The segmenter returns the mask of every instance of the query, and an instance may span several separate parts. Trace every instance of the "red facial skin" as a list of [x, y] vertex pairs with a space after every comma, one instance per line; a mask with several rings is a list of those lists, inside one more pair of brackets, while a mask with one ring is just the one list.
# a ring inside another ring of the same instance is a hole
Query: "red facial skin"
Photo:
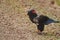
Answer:
[[35, 10], [31, 10], [33, 11], [31, 12], [35, 14], [37, 12]]

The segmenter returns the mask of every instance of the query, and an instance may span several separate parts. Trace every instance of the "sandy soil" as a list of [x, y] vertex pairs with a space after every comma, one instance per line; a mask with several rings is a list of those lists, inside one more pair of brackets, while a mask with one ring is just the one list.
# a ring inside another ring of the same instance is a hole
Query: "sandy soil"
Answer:
[[55, 20], [60, 20], [60, 6], [57, 5], [55, 0], [52, 1], [54, 1], [54, 3], [50, 2], [53, 0], [4, 0], [0, 0], [0, 40], [60, 40], [60, 23], [53, 23], [45, 26], [44, 33], [48, 33], [46, 34], [40, 35], [36, 33], [37, 28], [35, 24], [32, 23], [29, 19], [27, 14], [28, 10], [33, 9], [35, 9], [37, 11], [38, 15], [42, 14], [47, 16]]

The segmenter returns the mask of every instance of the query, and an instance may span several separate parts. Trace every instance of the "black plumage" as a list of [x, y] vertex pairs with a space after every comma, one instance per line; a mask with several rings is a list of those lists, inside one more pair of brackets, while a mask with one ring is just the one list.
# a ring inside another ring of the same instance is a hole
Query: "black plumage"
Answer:
[[53, 22], [51, 21], [56, 22], [57, 22], [59, 21], [55, 21], [44, 15], [40, 15], [38, 16], [35, 10], [32, 10], [28, 11], [28, 14], [29, 18], [32, 22], [33, 23], [37, 24], [37, 28], [41, 33], [44, 29], [44, 26]]
[[39, 23], [41, 24], [37, 25], [37, 28], [41, 33], [44, 29], [44, 24], [43, 23]]
[[28, 14], [27, 14], [32, 22], [34, 23], [33, 19], [36, 17], [37, 17], [36, 11], [35, 13], [34, 11], [36, 10], [32, 10], [28, 11]]

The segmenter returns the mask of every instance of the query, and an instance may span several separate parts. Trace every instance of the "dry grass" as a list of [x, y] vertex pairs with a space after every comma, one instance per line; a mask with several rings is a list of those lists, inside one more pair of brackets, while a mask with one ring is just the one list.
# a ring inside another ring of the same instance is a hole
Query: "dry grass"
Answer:
[[55, 20], [60, 20], [60, 8], [56, 3], [55, 1], [55, 0], [54, 1], [55, 3], [53, 4], [51, 4], [51, 1], [53, 0], [0, 0], [0, 40], [60, 40], [60, 23], [53, 23], [46, 26], [44, 32], [48, 33], [43, 35], [38, 35], [36, 32], [37, 29], [35, 24], [31, 23], [31, 22], [28, 17], [27, 15], [27, 11], [31, 9], [33, 9], [37, 10], [37, 13], [40, 14], [46, 15], [51, 18]]

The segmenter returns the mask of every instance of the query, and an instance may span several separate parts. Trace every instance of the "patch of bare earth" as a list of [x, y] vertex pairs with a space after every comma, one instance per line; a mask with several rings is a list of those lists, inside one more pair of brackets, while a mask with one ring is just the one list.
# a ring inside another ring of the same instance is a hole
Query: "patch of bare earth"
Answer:
[[44, 32], [45, 32], [48, 34], [40, 35], [36, 33], [37, 28], [35, 24], [32, 23], [29, 19], [27, 14], [28, 10], [33, 9], [35, 9], [39, 15], [40, 14], [47, 15], [49, 17], [55, 20], [60, 20], [60, 7], [57, 5], [56, 4], [55, 0], [51, 1], [53, 0], [0, 0], [0, 40], [60, 40], [60, 23], [54, 23], [47, 25], [46, 26]]

